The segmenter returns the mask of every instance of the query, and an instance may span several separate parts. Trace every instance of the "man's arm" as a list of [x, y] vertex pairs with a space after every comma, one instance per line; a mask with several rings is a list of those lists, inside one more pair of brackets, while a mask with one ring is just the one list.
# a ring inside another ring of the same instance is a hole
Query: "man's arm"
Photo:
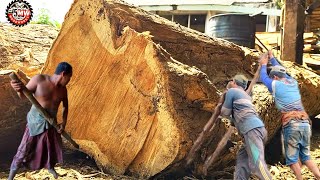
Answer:
[[275, 57], [271, 57], [273, 58], [270, 58], [270, 63], [271, 61], [272, 66], [280, 65], [276, 58]]
[[68, 98], [67, 91], [66, 89], [66, 94], [64, 99], [63, 100], [63, 106], [62, 110], [63, 118], [63, 123], [62, 121], [63, 128], [66, 126], [68, 113]]
[[261, 65], [260, 76], [261, 83], [262, 81], [264, 85], [268, 88], [269, 92], [272, 92], [272, 82], [273, 80], [268, 76], [267, 71], [267, 65]]
[[253, 87], [257, 82], [259, 78], [260, 73], [261, 65], [259, 65], [249, 86], [246, 91], [247, 94], [251, 96], [252, 95], [252, 91]]
[[33, 77], [32, 77], [28, 83], [27, 83], [26, 87], [30, 92], [35, 93], [37, 88], [38, 83], [43, 80], [44, 80], [45, 77], [42, 75], [37, 75]]
[[[42, 75], [37, 75], [33, 77], [32, 77], [28, 83], [27, 82], [26, 88], [31, 92], [34, 94], [37, 88], [37, 85], [40, 80], [43, 79]], [[15, 89], [13, 90], [17, 91], [18, 95], [20, 98], [24, 98], [25, 97], [23, 93], [22, 92], [23, 84], [24, 83], [20, 82], [14, 80], [11, 80], [11, 86]]]
[[62, 123], [58, 126], [60, 126], [58, 132], [61, 133], [64, 131], [67, 121], [68, 113], [68, 100], [67, 89], [65, 89], [63, 101], [62, 99], [62, 106], [63, 104], [62, 111]]
[[[273, 80], [268, 76], [267, 72], [267, 68], [268, 58], [267, 54], [263, 54], [260, 59], [259, 62], [261, 67], [260, 72], [260, 77], [261, 83], [262, 81], [264, 85], [268, 87], [269, 92], [272, 92], [272, 82]], [[269, 54], [270, 56], [270, 53]]]
[[[271, 50], [269, 50], [268, 53], [270, 61], [273, 67], [274, 66], [278, 65], [284, 67], [283, 65], [279, 63], [279, 62], [273, 55]], [[289, 73], [286, 73], [286, 78], [290, 78], [292, 77], [287, 74]]]
[[233, 100], [233, 90], [231, 89], [229, 89], [226, 94], [225, 97], [224, 102], [221, 109], [221, 113], [219, 113], [223, 116], [230, 116], [232, 114]]
[[276, 58], [274, 57], [272, 52], [270, 49], [268, 52], [268, 56], [270, 61], [272, 65], [273, 66], [280, 65]]

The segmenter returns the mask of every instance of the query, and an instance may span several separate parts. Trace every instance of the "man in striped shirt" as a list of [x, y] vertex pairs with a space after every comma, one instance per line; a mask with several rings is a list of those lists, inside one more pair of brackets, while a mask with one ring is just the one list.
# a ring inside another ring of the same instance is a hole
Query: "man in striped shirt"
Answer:
[[232, 115], [232, 120], [235, 126], [238, 130], [240, 134], [244, 137], [244, 143], [237, 155], [237, 159], [234, 177], [235, 180], [241, 179], [241, 180], [250, 178], [251, 172], [255, 175], [260, 179], [272, 179], [265, 162], [264, 153], [264, 145], [267, 140], [267, 132], [264, 126], [264, 124], [255, 110], [254, 106], [251, 98], [245, 90], [247, 86], [248, 81], [246, 77], [242, 75], [236, 75], [233, 79], [228, 85], [229, 88], [225, 96], [225, 100], [221, 110], [221, 115], [228, 116]]
[[[308, 114], [305, 111], [301, 101], [301, 96], [299, 90], [298, 84], [296, 80], [286, 74], [286, 69], [278, 63], [278, 62], [273, 56], [271, 51], [269, 51], [268, 56], [266, 56], [260, 60], [261, 69], [260, 72], [260, 78], [262, 82], [266, 85], [268, 89], [272, 94], [275, 100], [276, 107], [281, 111], [282, 115], [281, 119], [282, 123], [282, 127], [284, 139], [284, 147], [286, 160], [286, 164], [292, 169], [295, 175], [298, 180], [302, 180], [301, 169], [299, 162], [300, 157], [301, 162], [307, 166], [312, 172], [317, 179], [320, 179], [320, 173], [318, 168], [316, 164], [311, 160], [310, 155], [310, 145], [311, 129], [309, 121], [310, 121]], [[271, 64], [273, 65], [268, 77], [267, 70], [267, 64], [270, 59]]]

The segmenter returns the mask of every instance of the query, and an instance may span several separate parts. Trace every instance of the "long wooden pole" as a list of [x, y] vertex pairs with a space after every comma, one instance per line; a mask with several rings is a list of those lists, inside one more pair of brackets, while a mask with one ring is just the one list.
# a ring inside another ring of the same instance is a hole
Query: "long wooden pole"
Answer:
[[233, 132], [235, 128], [232, 126], [230, 126], [225, 134], [218, 144], [216, 149], [215, 150], [206, 160], [203, 167], [203, 172], [202, 172], [206, 177], [207, 175], [207, 170], [212, 163], [217, 159], [221, 152], [225, 147]]
[[[193, 161], [195, 157], [196, 152], [200, 149], [205, 140], [209, 137], [213, 130], [215, 126], [215, 124], [221, 112], [222, 104], [223, 103], [216, 105], [214, 113], [204, 127], [202, 132], [201, 132], [196, 140], [193, 145], [191, 149], [186, 158], [186, 161], [187, 165], [190, 165]], [[224, 97], [225, 95], [225, 93], [221, 95]]]
[[[39, 112], [45, 119], [45, 120], [49, 122], [49, 124], [53, 126], [54, 128], [58, 130], [59, 128], [56, 122], [51, 116], [39, 103], [34, 97], [32, 93], [23, 85], [22, 92], [36, 108]], [[63, 137], [69, 141], [75, 148], [79, 149], [79, 145], [71, 138], [69, 134], [64, 131], [61, 133]], [[16, 74], [13, 71], [9, 76], [11, 79], [22, 83], [23, 84]]]
[[[191, 170], [191, 164], [193, 161], [195, 157], [196, 152], [200, 149], [205, 140], [212, 134], [215, 124], [220, 114], [221, 110], [222, 104], [218, 104], [215, 108], [215, 110], [213, 114], [203, 129], [203, 130], [199, 135], [197, 139], [191, 149], [188, 155], [184, 158], [170, 165], [160, 172], [149, 178], [152, 179], [178, 179], [184, 176], [185, 176], [186, 172]], [[223, 93], [221, 98], [224, 98], [225, 94], [226, 93]]]

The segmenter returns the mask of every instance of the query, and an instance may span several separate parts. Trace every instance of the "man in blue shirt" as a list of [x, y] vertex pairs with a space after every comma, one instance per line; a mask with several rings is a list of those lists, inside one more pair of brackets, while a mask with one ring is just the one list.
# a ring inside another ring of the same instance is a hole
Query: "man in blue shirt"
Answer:
[[[278, 62], [273, 56], [271, 51], [269, 51], [268, 56], [266, 56], [260, 60], [261, 69], [260, 72], [260, 78], [262, 82], [266, 85], [268, 89], [272, 94], [275, 100], [276, 107], [281, 111], [282, 115], [281, 119], [284, 139], [284, 147], [285, 151], [286, 163], [293, 171], [295, 175], [298, 180], [302, 180], [301, 169], [299, 162], [299, 158], [312, 172], [317, 179], [320, 179], [320, 173], [318, 168], [316, 164], [311, 160], [310, 155], [310, 145], [311, 129], [309, 121], [309, 116], [305, 111], [301, 101], [301, 96], [299, 91], [298, 82], [294, 79], [286, 74], [286, 69], [278, 63]], [[271, 70], [268, 77], [267, 70], [267, 64], [270, 59], [272, 65]]]
[[249, 179], [251, 174], [252, 173], [260, 179], [272, 179], [265, 162], [264, 153], [264, 145], [267, 140], [267, 132], [262, 121], [259, 116], [255, 110], [251, 97], [245, 91], [248, 81], [246, 77], [242, 75], [236, 75], [233, 79], [228, 85], [229, 88], [225, 96], [225, 100], [221, 110], [221, 115], [228, 116], [232, 115], [233, 116], [232, 120], [235, 126], [238, 130], [240, 134], [244, 137], [244, 144], [239, 151], [237, 155], [237, 159], [235, 171], [234, 175], [234, 179]]

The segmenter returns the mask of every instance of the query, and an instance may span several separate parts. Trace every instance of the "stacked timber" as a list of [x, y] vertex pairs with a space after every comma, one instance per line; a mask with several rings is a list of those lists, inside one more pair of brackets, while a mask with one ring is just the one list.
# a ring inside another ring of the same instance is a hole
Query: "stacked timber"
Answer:
[[313, 53], [315, 54], [320, 53], [320, 49], [319, 36], [317, 34], [313, 33], [307, 33], [309, 34], [313, 34], [309, 36], [304, 36], [304, 47], [303, 52], [306, 53]]
[[319, 31], [320, 27], [320, 8], [315, 9], [312, 13], [313, 14], [308, 15], [309, 17], [308, 16], [310, 23], [310, 31], [315, 32], [315, 31]]
[[[266, 51], [265, 50], [264, 46], [268, 48], [269, 49], [275, 49], [273, 50], [279, 49], [279, 48], [281, 45], [281, 37], [279, 32], [257, 32], [256, 34], [257, 38], [262, 42], [257, 41], [255, 42], [256, 44], [256, 49], [262, 52]], [[318, 34], [311, 32], [309, 33], [304, 33], [304, 50], [303, 48], [304, 53], [319, 53], [320, 45], [319, 46], [319, 41], [320, 39]]]

